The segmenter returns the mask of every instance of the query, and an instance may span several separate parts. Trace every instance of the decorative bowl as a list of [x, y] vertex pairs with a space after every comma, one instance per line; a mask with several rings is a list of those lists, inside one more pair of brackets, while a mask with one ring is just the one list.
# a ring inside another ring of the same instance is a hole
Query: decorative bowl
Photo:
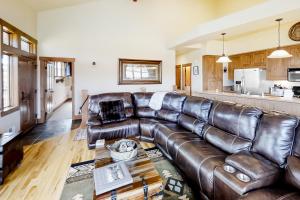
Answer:
[[110, 155], [115, 162], [122, 161], [126, 161], [134, 159], [137, 155], [137, 144], [135, 141], [127, 139], [122, 139], [118, 141], [117, 141], [111, 145], [108, 145], [107, 147], [110, 151]]

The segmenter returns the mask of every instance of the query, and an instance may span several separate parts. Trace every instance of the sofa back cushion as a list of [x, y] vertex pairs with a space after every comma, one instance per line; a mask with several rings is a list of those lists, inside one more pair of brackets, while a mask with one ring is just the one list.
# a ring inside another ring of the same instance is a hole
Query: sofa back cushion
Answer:
[[287, 157], [291, 154], [292, 150], [295, 133], [299, 121], [296, 117], [288, 115], [275, 113], [265, 113], [262, 118], [259, 126], [257, 132], [254, 142], [252, 150], [253, 151], [261, 155], [277, 164], [281, 167], [285, 167]]
[[101, 94], [89, 96], [89, 112], [95, 114], [99, 114], [100, 109], [99, 107], [99, 103], [102, 101], [108, 101], [119, 100], [123, 100], [126, 116], [126, 117], [130, 117], [134, 116], [134, 108], [131, 93], [103, 93]]
[[156, 116], [156, 111], [150, 108], [149, 105], [150, 100], [153, 94], [153, 93], [142, 92], [138, 92], [133, 94], [133, 99], [135, 107], [135, 114], [137, 117], [148, 118], [148, 117], [153, 118]]
[[202, 120], [206, 122], [208, 121], [208, 118], [210, 110], [212, 106], [212, 100], [200, 97], [194, 97], [191, 96], [187, 97], [184, 103], [182, 113], [189, 116]]
[[257, 126], [260, 119], [262, 115], [262, 111], [260, 109], [253, 107], [249, 107], [232, 103], [222, 102], [215, 101], [211, 110], [209, 117], [209, 123], [210, 125], [232, 134], [242, 137], [246, 139], [253, 140], [255, 136]]
[[178, 118], [178, 122], [180, 125], [201, 137], [203, 136], [203, 128], [204, 126], [208, 120], [209, 111], [210, 111], [212, 105], [212, 101], [204, 98], [198, 97], [187, 97], [184, 103], [182, 112]]
[[163, 101], [161, 110], [157, 111], [157, 116], [160, 120], [161, 119], [173, 122], [177, 122], [178, 120], [179, 115], [182, 111], [183, 104], [186, 98], [186, 96], [181, 95], [174, 93], [167, 93], [164, 98]]
[[204, 132], [204, 138], [210, 143], [228, 153], [236, 153], [242, 150], [250, 150], [252, 143], [253, 139], [254, 141], [257, 126], [262, 114], [262, 111], [256, 108], [237, 105], [232, 103], [220, 102], [216, 101], [213, 104], [209, 117], [209, 125], [206, 126]]

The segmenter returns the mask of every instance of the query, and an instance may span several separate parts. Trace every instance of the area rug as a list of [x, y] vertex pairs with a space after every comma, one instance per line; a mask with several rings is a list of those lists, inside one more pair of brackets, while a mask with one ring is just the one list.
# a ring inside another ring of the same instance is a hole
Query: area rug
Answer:
[[[162, 199], [169, 200], [178, 199], [183, 200], [187, 200], [200, 199], [195, 197], [192, 190], [180, 174], [179, 170], [178, 170], [170, 163], [166, 157], [164, 157], [160, 150], [156, 148], [145, 149], [148, 156], [154, 163], [156, 168], [160, 174], [163, 180], [164, 186], [163, 195]], [[94, 159], [89, 161], [73, 164], [71, 165], [63, 190], [60, 200], [92, 200], [93, 196], [94, 184], [93, 179]]]
[[75, 141], [86, 140], [87, 138], [87, 132], [86, 128], [79, 128], [76, 130], [76, 134], [73, 140]]

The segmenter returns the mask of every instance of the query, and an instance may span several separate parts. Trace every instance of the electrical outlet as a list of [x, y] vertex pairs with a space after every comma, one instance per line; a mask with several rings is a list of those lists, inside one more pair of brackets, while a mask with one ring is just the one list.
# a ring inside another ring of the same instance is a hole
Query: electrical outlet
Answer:
[[15, 133], [16, 131], [16, 129], [14, 125], [12, 128], [11, 126], [8, 130], [9, 133]]

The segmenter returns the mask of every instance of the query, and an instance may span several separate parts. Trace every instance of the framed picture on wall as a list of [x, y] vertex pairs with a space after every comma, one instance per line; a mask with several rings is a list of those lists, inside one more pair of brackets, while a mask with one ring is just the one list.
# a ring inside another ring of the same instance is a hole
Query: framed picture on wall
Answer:
[[193, 66], [193, 75], [199, 75], [199, 67], [197, 66]]
[[123, 85], [130, 84], [160, 84], [162, 83], [161, 79], [162, 79], [161, 75], [162, 71], [162, 61], [160, 60], [146, 60], [126, 59], [119, 59], [119, 84], [125, 84]]

